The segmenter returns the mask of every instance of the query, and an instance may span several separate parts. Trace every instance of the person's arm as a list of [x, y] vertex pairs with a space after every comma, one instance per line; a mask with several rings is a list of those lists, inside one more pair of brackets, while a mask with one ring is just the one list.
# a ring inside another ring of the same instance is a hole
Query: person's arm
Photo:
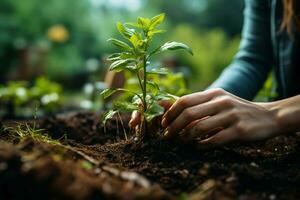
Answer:
[[224, 70], [222, 74], [209, 88], [222, 88], [227, 91], [238, 96], [248, 100], [252, 100], [262, 86], [268, 75], [271, 69], [273, 58], [270, 29], [270, 6], [268, 0], [245, 0], [244, 21], [242, 37], [239, 50], [232, 64]]
[[280, 129], [280, 132], [283, 133], [297, 132], [300, 131], [300, 95], [299, 95], [285, 99], [273, 102], [265, 103], [256, 103], [256, 104], [265, 108], [271, 112], [275, 113], [276, 120]]

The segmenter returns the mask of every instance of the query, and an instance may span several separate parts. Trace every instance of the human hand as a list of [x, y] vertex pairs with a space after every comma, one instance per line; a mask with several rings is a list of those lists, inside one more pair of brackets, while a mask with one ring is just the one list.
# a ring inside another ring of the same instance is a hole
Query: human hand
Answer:
[[[130, 128], [134, 128], [138, 126], [137, 125], [141, 123], [141, 115], [138, 111], [134, 111], [133, 113], [132, 111], [131, 120], [129, 122], [129, 126]], [[161, 101], [159, 101], [159, 105], [162, 106], [165, 110], [165, 111], [169, 109], [172, 105], [172, 102], [171, 101], [163, 100]]]
[[240, 98], [221, 89], [213, 89], [202, 92], [194, 93], [179, 98], [169, 109], [163, 116], [162, 126], [166, 128], [164, 135], [167, 138], [178, 136], [184, 140], [189, 141], [199, 139], [198, 144], [203, 148], [219, 146], [231, 142], [239, 140], [242, 141], [247, 141], [264, 139], [275, 135], [279, 133], [279, 126], [276, 117], [276, 113], [259, 104], [254, 103]]

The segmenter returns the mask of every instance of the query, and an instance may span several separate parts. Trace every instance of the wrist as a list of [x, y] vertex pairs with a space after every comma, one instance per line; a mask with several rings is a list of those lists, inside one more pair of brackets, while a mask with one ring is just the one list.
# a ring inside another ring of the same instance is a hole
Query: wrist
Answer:
[[285, 108], [280, 105], [281, 104], [277, 102], [273, 102], [269, 104], [267, 109], [268, 109], [269, 113], [270, 112], [273, 117], [274, 121], [277, 126], [278, 132], [278, 134], [281, 134], [289, 132], [288, 128], [289, 129], [285, 119], [285, 115], [283, 115], [284, 111]]
[[258, 105], [264, 108], [270, 115], [270, 116], [273, 120], [276, 128], [276, 134], [280, 135], [281, 134], [286, 133], [291, 131], [289, 129], [291, 128], [288, 124], [286, 119], [285, 108], [281, 103], [280, 101], [274, 101], [276, 102], [259, 103], [255, 103]]
[[279, 133], [287, 133], [300, 131], [300, 95], [286, 99], [278, 101], [267, 103], [262, 106], [266, 109], [274, 116], [275, 123], [278, 125]]

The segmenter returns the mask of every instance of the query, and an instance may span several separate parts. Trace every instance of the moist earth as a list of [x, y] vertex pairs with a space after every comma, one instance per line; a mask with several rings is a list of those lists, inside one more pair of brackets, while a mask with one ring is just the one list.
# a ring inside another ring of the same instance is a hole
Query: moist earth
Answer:
[[[0, 147], [0, 199], [129, 199], [153, 199], [232, 200], [236, 199], [251, 200], [300, 199], [300, 134], [296, 133], [286, 134], [263, 142], [236, 144], [212, 150], [197, 150], [192, 144], [188, 145], [179, 144], [175, 141], [168, 141], [157, 138], [150, 138], [146, 141], [138, 142], [127, 124], [130, 118], [127, 114], [118, 115], [104, 125], [101, 122], [101, 114], [90, 112], [80, 112], [76, 113], [62, 114], [41, 120], [29, 120], [20, 122], [6, 121], [1, 122]], [[45, 134], [51, 137], [53, 141], [39, 140], [33, 137], [27, 137], [21, 138], [15, 137], [19, 123], [30, 125], [43, 130], [40, 134]]]

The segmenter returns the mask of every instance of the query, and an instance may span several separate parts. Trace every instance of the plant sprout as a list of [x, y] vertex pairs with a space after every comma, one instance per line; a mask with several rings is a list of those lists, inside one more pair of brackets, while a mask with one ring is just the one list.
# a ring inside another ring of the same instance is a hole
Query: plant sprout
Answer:
[[121, 102], [115, 101], [114, 104], [115, 110], [108, 111], [104, 116], [104, 123], [111, 118], [119, 111], [138, 111], [141, 115], [141, 125], [138, 133], [142, 136], [146, 136], [147, 130], [147, 123], [151, 122], [152, 119], [163, 114], [165, 109], [157, 103], [162, 100], [169, 100], [174, 101], [177, 97], [168, 93], [161, 91], [158, 84], [149, 79], [148, 75], [164, 75], [168, 74], [168, 70], [162, 67], [154, 68], [150, 66], [150, 62], [153, 56], [169, 50], [184, 50], [191, 54], [193, 54], [192, 50], [185, 44], [177, 42], [168, 42], [156, 48], [152, 49], [150, 45], [153, 39], [157, 34], [164, 33], [165, 31], [157, 28], [164, 20], [166, 14], [160, 14], [152, 18], [145, 18], [139, 17], [136, 23], [117, 23], [117, 29], [126, 41], [122, 41], [114, 38], [107, 40], [120, 49], [121, 52], [112, 54], [107, 59], [113, 63], [110, 66], [109, 70], [119, 72], [126, 70], [132, 72], [137, 78], [139, 83], [140, 91], [133, 91], [122, 88], [108, 88], [101, 93], [104, 98], [106, 98], [118, 91], [128, 92], [134, 95], [131, 102]]

